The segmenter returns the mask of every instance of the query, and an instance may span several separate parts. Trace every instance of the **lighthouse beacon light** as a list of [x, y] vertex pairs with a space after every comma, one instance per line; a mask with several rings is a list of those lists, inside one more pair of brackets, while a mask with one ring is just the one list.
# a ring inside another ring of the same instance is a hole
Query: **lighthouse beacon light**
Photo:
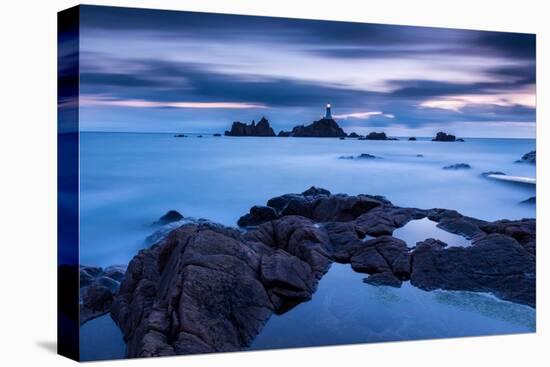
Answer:
[[331, 108], [331, 104], [329, 103], [327, 103], [326, 107], [326, 111], [325, 118], [328, 119], [332, 119]]

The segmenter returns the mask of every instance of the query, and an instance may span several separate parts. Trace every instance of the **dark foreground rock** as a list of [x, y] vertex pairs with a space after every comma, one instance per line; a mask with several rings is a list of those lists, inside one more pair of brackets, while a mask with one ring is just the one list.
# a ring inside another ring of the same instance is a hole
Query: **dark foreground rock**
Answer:
[[311, 297], [321, 276], [329, 269], [330, 260], [322, 242], [323, 237], [312, 221], [302, 217], [291, 216], [264, 224], [257, 230], [249, 232], [244, 237], [238, 230], [210, 224], [185, 225], [175, 230], [163, 241], [146, 250], [142, 250], [129, 264], [126, 276], [112, 306], [112, 316], [123, 332], [127, 344], [128, 356], [133, 357], [236, 351], [247, 347], [273, 312], [282, 312]]
[[[400, 287], [405, 280], [425, 290], [440, 289], [489, 292], [503, 299], [535, 307], [536, 223], [534, 219], [489, 222], [462, 215], [454, 210], [401, 208], [381, 196], [334, 194], [324, 188], [312, 187], [302, 193], [286, 194], [272, 198], [264, 205], [255, 206], [238, 221], [246, 230], [239, 230], [208, 222], [182, 224], [150, 248], [140, 251], [130, 262], [119, 291], [113, 298], [100, 286], [92, 288], [88, 302], [102, 308], [111, 303], [111, 315], [124, 333], [129, 357], [137, 357], [235, 351], [247, 348], [271, 315], [283, 313], [301, 303], [311, 299], [320, 280], [334, 261], [350, 264], [355, 271], [368, 274], [364, 282], [371, 285]], [[403, 240], [393, 237], [393, 230], [422, 217], [437, 222], [441, 229], [472, 239], [470, 247], [451, 247], [436, 239], [426, 239], [410, 249]]]
[[111, 266], [104, 268], [88, 266], [80, 266], [80, 295], [81, 299], [80, 306], [80, 325], [94, 318], [109, 312], [114, 296], [119, 289], [120, 283], [123, 279], [126, 270], [126, 266], [119, 265], [117, 266]]
[[490, 292], [503, 299], [526, 304], [535, 308], [535, 293], [536, 289], [535, 274], [535, 257], [531, 254], [516, 240], [503, 234], [491, 234], [476, 241], [472, 246], [464, 248], [456, 247], [444, 249], [424, 243], [420, 243], [412, 254], [411, 270], [412, 268], [411, 281], [413, 285], [426, 290], [440, 289], [455, 290], [465, 290], [481, 292]]
[[322, 119], [315, 121], [311, 124], [306, 126], [302, 125], [294, 127], [291, 132], [289, 136], [298, 137], [345, 137], [346, 134], [342, 128], [338, 125], [336, 121], [330, 118], [322, 118]]
[[522, 156], [521, 159], [516, 161], [516, 163], [527, 163], [536, 164], [536, 151], [530, 151]]
[[233, 123], [230, 131], [226, 131], [225, 134], [227, 136], [251, 136], [270, 137], [274, 137], [275, 134], [268, 121], [265, 117], [261, 117], [263, 118], [256, 124], [254, 120], [250, 125], [237, 121]]

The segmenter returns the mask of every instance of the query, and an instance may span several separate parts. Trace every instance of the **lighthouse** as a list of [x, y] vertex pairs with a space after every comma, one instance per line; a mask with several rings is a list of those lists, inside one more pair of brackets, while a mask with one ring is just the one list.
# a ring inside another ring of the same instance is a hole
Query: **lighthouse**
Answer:
[[324, 118], [327, 119], [332, 119], [331, 108], [331, 104], [329, 103], [327, 103], [326, 108], [326, 113]]

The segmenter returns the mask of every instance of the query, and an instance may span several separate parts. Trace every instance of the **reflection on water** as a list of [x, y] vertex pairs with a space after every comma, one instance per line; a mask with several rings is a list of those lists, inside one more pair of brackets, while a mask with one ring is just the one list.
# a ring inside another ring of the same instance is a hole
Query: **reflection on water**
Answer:
[[408, 247], [413, 247], [417, 245], [415, 244], [428, 238], [432, 238], [440, 240], [451, 246], [460, 246], [462, 247], [471, 245], [471, 241], [459, 235], [453, 234], [437, 227], [437, 223], [427, 218], [425, 218], [418, 220], [412, 220], [404, 226], [395, 230], [393, 236], [403, 240], [407, 243]]
[[503, 301], [489, 295], [466, 292], [449, 292], [445, 291], [425, 292], [406, 283], [400, 288], [374, 286], [361, 282], [364, 275], [353, 272], [349, 265], [333, 264], [330, 270], [321, 281], [318, 290], [311, 301], [302, 304], [285, 314], [278, 316], [272, 316], [260, 334], [252, 344], [251, 349], [279, 348], [406, 340], [535, 332], [535, 310], [525, 306]]
[[80, 356], [82, 361], [86, 361], [110, 359], [116, 359], [125, 358], [126, 354], [126, 348], [121, 331], [112, 319], [108, 313], [97, 318], [90, 320], [80, 327]]

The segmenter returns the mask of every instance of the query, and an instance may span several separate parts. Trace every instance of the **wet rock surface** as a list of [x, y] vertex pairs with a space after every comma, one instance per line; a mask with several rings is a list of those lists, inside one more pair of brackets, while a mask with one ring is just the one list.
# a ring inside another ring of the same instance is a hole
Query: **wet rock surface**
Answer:
[[[235, 351], [247, 348], [272, 314], [281, 314], [312, 298], [322, 277], [329, 269], [332, 262], [349, 263], [354, 270], [368, 275], [364, 282], [372, 285], [400, 287], [402, 282], [410, 280], [413, 285], [426, 290], [441, 289], [489, 292], [503, 299], [535, 307], [535, 262], [536, 224], [534, 219], [488, 222], [463, 215], [453, 210], [405, 208], [395, 206], [383, 196], [334, 194], [324, 188], [312, 187], [302, 193], [286, 194], [269, 199], [265, 205], [255, 206], [239, 220], [240, 230], [206, 222], [183, 224], [150, 248], [140, 251], [129, 264], [119, 292], [114, 297], [111, 308], [112, 316], [123, 332], [130, 357]], [[449, 247], [439, 240], [428, 238], [410, 249], [405, 242], [392, 236], [394, 230], [404, 226], [410, 221], [425, 218], [437, 222], [441, 229], [469, 238], [473, 244], [468, 247]], [[98, 305], [111, 302], [100, 287], [89, 294]]]

